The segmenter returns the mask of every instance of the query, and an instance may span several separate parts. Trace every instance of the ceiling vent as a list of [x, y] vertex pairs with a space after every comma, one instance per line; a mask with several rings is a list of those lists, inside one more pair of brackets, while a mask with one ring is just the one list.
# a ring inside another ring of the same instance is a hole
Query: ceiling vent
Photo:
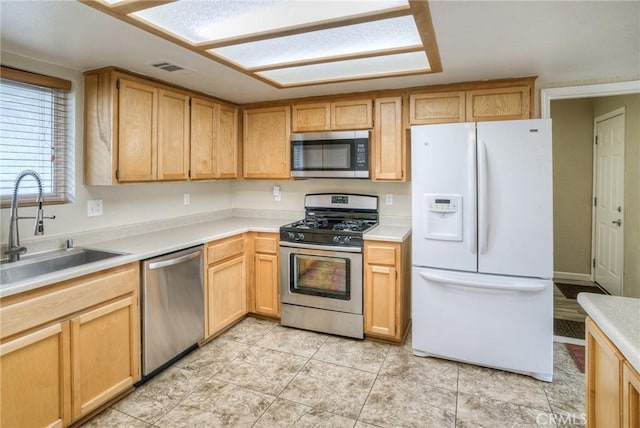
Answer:
[[168, 62], [162, 62], [158, 63], [155, 63], [151, 65], [154, 67], [159, 68], [165, 71], [169, 72], [173, 72], [183, 70], [185, 70], [185, 68]]

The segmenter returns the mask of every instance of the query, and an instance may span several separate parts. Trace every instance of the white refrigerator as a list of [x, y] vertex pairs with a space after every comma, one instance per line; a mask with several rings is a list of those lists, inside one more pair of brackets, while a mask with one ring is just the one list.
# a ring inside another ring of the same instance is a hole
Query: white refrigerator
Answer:
[[415, 355], [440, 357], [520, 373], [551, 382], [553, 369], [553, 236], [551, 123], [549, 119], [412, 126], [411, 131], [412, 159], [412, 347]]

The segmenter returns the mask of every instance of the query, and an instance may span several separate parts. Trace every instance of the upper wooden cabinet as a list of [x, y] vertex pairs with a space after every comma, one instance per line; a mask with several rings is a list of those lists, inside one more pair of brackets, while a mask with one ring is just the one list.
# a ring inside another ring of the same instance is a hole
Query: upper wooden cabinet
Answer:
[[190, 98], [188, 94], [171, 91], [161, 88], [158, 93], [158, 117], [157, 180], [188, 180], [189, 169], [190, 131]]
[[407, 177], [406, 171], [407, 167], [407, 152], [403, 137], [402, 102], [402, 97], [381, 98], [375, 99], [375, 124], [372, 135], [371, 148], [371, 177], [373, 181], [406, 181]]
[[194, 179], [236, 178], [238, 174], [238, 108], [201, 97], [193, 98], [195, 104], [191, 106], [191, 93], [153, 81], [127, 74], [113, 68], [85, 72], [85, 162], [84, 167], [85, 185], [105, 185], [132, 182], [171, 181]]
[[414, 94], [410, 95], [409, 122], [414, 125], [421, 124], [465, 122], [465, 101], [466, 99], [464, 90], [454, 92], [428, 93]]
[[409, 125], [462, 122], [526, 119], [531, 118], [533, 107], [535, 78], [520, 78], [507, 80], [453, 84], [412, 93], [409, 97]]
[[244, 178], [275, 179], [290, 179], [290, 108], [285, 106], [267, 108], [245, 109], [243, 116], [243, 149], [244, 163], [243, 174]]
[[471, 90], [466, 92], [466, 121], [482, 121], [526, 119], [530, 119], [530, 101], [532, 88], [529, 86], [515, 86], [513, 87]]
[[238, 155], [237, 145], [238, 109], [199, 98], [191, 98], [191, 179], [238, 178]]
[[292, 106], [292, 132], [299, 132], [337, 130], [346, 130], [369, 129], [373, 126], [372, 107], [372, 103], [371, 99], [351, 100], [305, 104], [297, 104]]

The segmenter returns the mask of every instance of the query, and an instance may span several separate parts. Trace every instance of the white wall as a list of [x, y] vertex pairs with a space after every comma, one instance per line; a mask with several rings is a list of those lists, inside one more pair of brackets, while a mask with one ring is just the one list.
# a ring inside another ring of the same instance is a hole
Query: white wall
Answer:
[[[36, 238], [32, 236], [33, 224], [30, 220], [21, 220], [20, 225], [20, 235], [22, 239], [44, 239], [48, 236], [73, 233], [96, 229], [204, 213], [232, 208], [231, 183], [227, 181], [195, 183], [161, 183], [114, 186], [86, 186], [82, 185], [83, 156], [83, 77], [81, 72], [56, 65], [42, 62], [2, 51], [2, 65], [56, 77], [72, 81], [72, 95], [75, 100], [74, 110], [72, 114], [75, 119], [74, 137], [75, 149], [76, 198], [73, 204], [45, 206], [45, 216], [56, 215], [56, 220], [45, 220], [45, 236]], [[86, 217], [87, 203], [91, 199], [103, 199], [104, 215], [99, 217]], [[8, 237], [9, 209], [1, 209], [0, 214], [0, 241], [6, 244]], [[33, 216], [33, 207], [20, 208], [20, 216]], [[190, 206], [183, 205], [183, 193], [190, 193]]]
[[[237, 181], [232, 183], [233, 209], [260, 209], [269, 210], [304, 211], [304, 194], [309, 193], [337, 192], [371, 194], [379, 196], [379, 213], [382, 218], [397, 217], [409, 218], [411, 214], [411, 188], [410, 183], [380, 183], [367, 180], [345, 179], [311, 179], [307, 180], [285, 181], [270, 180], [258, 181]], [[281, 201], [276, 201], [272, 194], [273, 185], [279, 185], [281, 189]], [[393, 194], [393, 205], [385, 205], [385, 194]]]

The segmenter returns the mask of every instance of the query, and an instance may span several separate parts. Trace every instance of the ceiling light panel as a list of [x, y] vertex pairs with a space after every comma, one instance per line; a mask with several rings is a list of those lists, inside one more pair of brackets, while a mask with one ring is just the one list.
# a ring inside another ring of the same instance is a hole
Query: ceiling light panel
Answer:
[[129, 15], [195, 44], [215, 41], [273, 30], [372, 12], [408, 5], [408, 0], [385, 0], [369, 1], [355, 0], [331, 1], [313, 0], [250, 0], [234, 1], [180, 0], [133, 13]]
[[212, 49], [207, 51], [246, 68], [251, 69], [302, 61], [311, 61], [329, 57], [359, 54], [384, 50], [421, 46], [422, 42], [412, 16], [401, 17], [341, 27], [332, 28], [311, 32]]
[[270, 70], [256, 73], [256, 74], [273, 81], [283, 86], [290, 86], [346, 80], [360, 79], [426, 72], [431, 71], [425, 52], [412, 52], [401, 54], [389, 55], [319, 64]]

